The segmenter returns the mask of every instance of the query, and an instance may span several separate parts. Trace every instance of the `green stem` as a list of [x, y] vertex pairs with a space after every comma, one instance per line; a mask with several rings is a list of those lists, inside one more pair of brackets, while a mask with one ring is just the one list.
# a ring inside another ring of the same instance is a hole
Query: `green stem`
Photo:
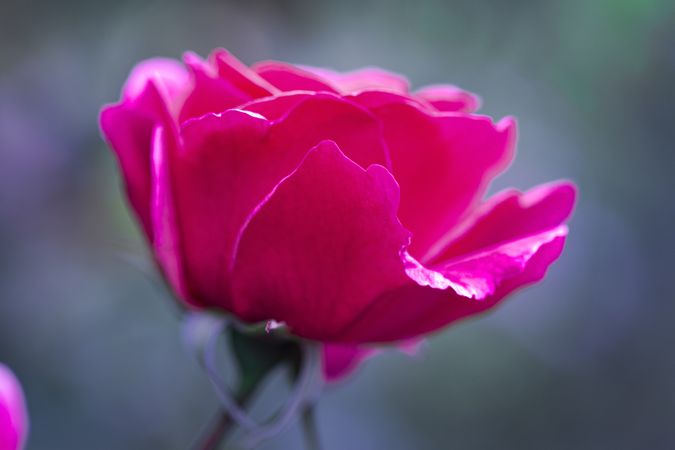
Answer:
[[318, 432], [315, 415], [315, 410], [313, 406], [306, 406], [301, 413], [301, 421], [305, 443], [307, 450], [321, 450], [321, 445]]
[[[237, 424], [235, 422], [228, 412], [223, 410], [219, 409], [210, 423], [190, 447], [191, 450], [217, 450], [223, 442], [234, 429]], [[238, 404], [244, 406], [250, 399], [255, 389], [247, 389], [241, 391], [237, 398]]]

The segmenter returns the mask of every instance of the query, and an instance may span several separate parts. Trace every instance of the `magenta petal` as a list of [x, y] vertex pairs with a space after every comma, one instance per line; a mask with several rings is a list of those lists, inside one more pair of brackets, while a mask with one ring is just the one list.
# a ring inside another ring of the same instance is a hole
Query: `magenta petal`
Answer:
[[381, 132], [381, 125], [375, 116], [358, 104], [346, 99], [327, 93], [316, 93], [299, 102], [283, 116], [274, 122], [279, 146], [288, 147], [290, 142], [294, 146], [310, 149], [323, 140], [331, 140], [335, 142], [346, 156], [364, 168], [372, 164], [379, 164], [390, 169], [391, 165], [389, 150]]
[[242, 91], [247, 93], [254, 98], [258, 98], [279, 93], [278, 89], [259, 75], [256, 71], [242, 63], [233, 55], [224, 49], [217, 49], [211, 54], [211, 59], [217, 68], [220, 77], [227, 80]]
[[277, 92], [277, 89], [268, 83], [226, 51], [222, 50], [213, 53], [207, 63], [194, 53], [186, 53], [184, 57], [185, 63], [190, 69], [192, 81], [192, 90], [185, 100], [180, 115], [180, 122], [209, 113], [218, 113], [258, 98], [265, 97]]
[[356, 343], [373, 342], [385, 342], [412, 338], [444, 327], [457, 320], [483, 312], [493, 307], [514, 290], [540, 280], [551, 263], [557, 259], [562, 250], [567, 230], [564, 225], [552, 230], [512, 242], [470, 257], [428, 268], [424, 267], [408, 256], [408, 266], [406, 271], [410, 278], [409, 283], [385, 293], [340, 335], [340, 341]]
[[339, 381], [354, 373], [362, 361], [377, 353], [377, 349], [353, 345], [337, 344], [324, 344], [322, 351], [322, 369], [325, 381], [331, 383]]
[[23, 393], [20, 385], [18, 381], [11, 371], [0, 363], [0, 449], [5, 450], [18, 450], [22, 449], [27, 435], [29, 424]]
[[100, 115], [100, 125], [103, 133], [116, 155], [122, 171], [129, 200], [150, 240], [153, 236], [151, 219], [149, 210], [151, 193], [151, 172], [150, 153], [153, 129], [159, 124], [168, 129], [173, 127], [172, 111], [182, 94], [182, 87], [187, 74], [184, 68], [175, 61], [158, 59], [147, 61], [138, 65], [133, 71], [123, 91], [121, 101], [117, 104], [104, 107]]
[[463, 223], [439, 241], [430, 254], [439, 253], [431, 260], [442, 261], [462, 256], [550, 229], [564, 222], [570, 215], [575, 204], [576, 189], [571, 182], [557, 182], [538, 186], [525, 193], [512, 189], [498, 193], [486, 201], [466, 218]]
[[422, 109], [436, 110], [430, 104], [420, 98], [416, 98], [390, 91], [374, 90], [366, 90], [347, 96], [370, 110], [376, 110], [380, 108], [385, 108], [397, 103], [402, 104], [407, 104]]
[[[269, 133], [269, 122], [257, 115], [237, 110], [229, 110], [219, 115], [209, 115], [187, 122], [181, 130], [184, 146], [177, 158], [174, 169], [175, 185], [174, 190], [185, 263], [185, 275], [191, 296], [206, 305], [230, 308], [228, 271], [235, 240], [241, 226], [252, 209], [269, 192], [279, 179], [295, 168], [293, 160], [289, 163], [278, 152], [273, 155], [265, 144]], [[295, 156], [298, 161], [303, 156]]]
[[378, 122], [364, 108], [332, 95], [316, 94], [305, 99], [272, 123], [256, 113], [238, 110], [229, 110], [220, 115], [208, 115], [186, 122], [182, 131], [184, 149], [176, 168], [176, 195], [180, 218], [187, 275], [193, 296], [210, 305], [228, 308], [230, 304], [228, 273], [240, 230], [256, 206], [268, 195], [281, 179], [295, 170], [310, 149], [326, 138], [335, 141], [351, 159], [365, 166], [375, 163], [388, 165], [388, 153], [381, 136]]
[[408, 242], [409, 234], [400, 224], [396, 216], [398, 201], [398, 187], [388, 171], [380, 166], [374, 165], [364, 170], [345, 156], [333, 142], [326, 141], [311, 151], [296, 171], [282, 182], [261, 206], [243, 231], [233, 270], [237, 315], [253, 322], [271, 319], [286, 323], [294, 334], [311, 339], [328, 340], [351, 322], [383, 290], [399, 284], [405, 279], [399, 253]]
[[176, 60], [164, 58], [153, 58], [144, 61], [135, 66], [132, 70], [125, 84], [122, 96], [124, 100], [132, 102], [138, 99], [144, 95], [149, 81], [152, 81], [166, 103], [170, 112], [175, 116], [183, 96], [186, 94], [185, 87], [188, 81], [188, 74], [185, 68]]
[[435, 85], [425, 87], [415, 92], [415, 96], [425, 100], [439, 111], [450, 112], [459, 112], [470, 113], [479, 109], [481, 103], [480, 99], [477, 95], [461, 89], [453, 85]]
[[271, 121], [282, 118], [301, 103], [317, 95], [317, 93], [305, 91], [288, 91], [280, 94], [276, 96], [257, 99], [241, 105], [238, 109], [241, 109], [259, 114]]
[[254, 65], [253, 68], [260, 76], [279, 89], [283, 91], [305, 90], [308, 91], [337, 93], [337, 90], [333, 88], [330, 84], [323, 81], [317, 76], [310, 72], [293, 65], [275, 61], [264, 61]]
[[366, 90], [382, 90], [400, 93], [407, 94], [409, 89], [409, 82], [405, 77], [376, 67], [368, 67], [349, 72], [343, 73], [321, 68], [309, 67], [303, 66], [303, 68], [326, 80], [338, 88], [341, 93], [346, 94], [351, 94]]
[[542, 245], [550, 242], [556, 238], [567, 236], [567, 228], [564, 224], [553, 230], [509, 242], [488, 250], [446, 262], [435, 264], [430, 270], [408, 257], [408, 267], [406, 271], [411, 278], [421, 285], [427, 285], [437, 289], [445, 289], [450, 288], [461, 296], [478, 300], [482, 300], [494, 294], [504, 279], [510, 278], [522, 272], [530, 258], [537, 252]]
[[177, 219], [174, 204], [170, 165], [177, 150], [172, 145], [172, 141], [163, 128], [158, 126], [155, 130], [153, 137], [152, 152], [152, 191], [151, 212], [154, 238], [153, 242], [154, 254], [166, 278], [178, 296], [187, 302], [191, 300], [186, 290], [182, 265]]
[[399, 216], [404, 225], [414, 234], [410, 252], [417, 257], [423, 257], [432, 245], [460, 221], [467, 211], [474, 207], [483, 195], [491, 179], [505, 168], [512, 159], [516, 136], [516, 127], [514, 119], [506, 118], [496, 124], [486, 117], [457, 114], [433, 114], [395, 96], [373, 98], [373, 93], [366, 93], [354, 97], [356, 101], [365, 103], [382, 122], [386, 141], [390, 150], [394, 175], [401, 188], [401, 205]]

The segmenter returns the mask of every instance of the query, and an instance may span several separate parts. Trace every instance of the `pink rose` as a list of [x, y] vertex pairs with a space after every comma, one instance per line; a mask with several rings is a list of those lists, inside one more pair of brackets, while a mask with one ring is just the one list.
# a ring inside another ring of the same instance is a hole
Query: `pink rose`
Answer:
[[19, 382], [8, 368], [0, 363], [0, 449], [5, 450], [18, 450], [23, 448], [28, 429], [28, 422], [24, 398]]
[[496, 122], [472, 112], [480, 105], [477, 97], [448, 84], [411, 92], [406, 79], [375, 68], [345, 74], [270, 61], [247, 67], [223, 49], [215, 51], [206, 62], [190, 52], [185, 57], [185, 67], [175, 60], [155, 59], [142, 62], [131, 73], [119, 103], [103, 108], [100, 127], [118, 157], [130, 202], [148, 238], [160, 267], [180, 298], [192, 307], [225, 309], [248, 323], [271, 320], [285, 323], [293, 334], [326, 343], [324, 367], [330, 379], [350, 371], [365, 355], [362, 345], [410, 341], [460, 319], [492, 308], [514, 290], [540, 280], [562, 250], [575, 197], [573, 184], [562, 182], [541, 186], [525, 193], [509, 190], [482, 201], [489, 182], [511, 163], [516, 139], [516, 125], [512, 117]]

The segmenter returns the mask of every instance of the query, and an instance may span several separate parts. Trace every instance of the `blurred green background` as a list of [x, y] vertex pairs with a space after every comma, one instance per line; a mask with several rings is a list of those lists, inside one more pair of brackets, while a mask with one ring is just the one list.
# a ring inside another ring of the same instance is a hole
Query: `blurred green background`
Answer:
[[[132, 64], [151, 56], [179, 57], [188, 48], [204, 55], [222, 45], [248, 63], [263, 59], [277, 59], [344, 70], [372, 64], [408, 75], [414, 86], [448, 81], [481, 94], [487, 115], [515, 115], [521, 124], [518, 156], [510, 171], [495, 182], [492, 191], [511, 185], [522, 188], [562, 177], [575, 179], [581, 192], [566, 252], [543, 283], [518, 294], [491, 315], [459, 324], [431, 338], [418, 356], [412, 358], [392, 352], [370, 361], [356, 377], [327, 394], [319, 407], [319, 426], [327, 449], [675, 449], [675, 299], [673, 293], [675, 150], [675, 2], [666, 0], [462, 1], [408, 1], [404, 0], [155, 2], [79, 0], [48, 2], [3, 0], [0, 9], [0, 360], [13, 367], [25, 385], [33, 425], [28, 450], [69, 449], [185, 449], [217, 405], [207, 380], [181, 342], [178, 315], [149, 263], [139, 232], [126, 209], [114, 160], [100, 139], [96, 117], [102, 103], [115, 101]], [[297, 425], [264, 449], [301, 448]], [[276, 400], [283, 394], [272, 386], [268, 396]]]

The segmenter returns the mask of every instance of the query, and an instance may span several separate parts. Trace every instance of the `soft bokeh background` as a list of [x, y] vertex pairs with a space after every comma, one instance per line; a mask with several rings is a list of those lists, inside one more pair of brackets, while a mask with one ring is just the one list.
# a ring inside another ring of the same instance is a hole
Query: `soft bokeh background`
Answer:
[[[326, 449], [675, 449], [675, 303], [674, 292], [675, 216], [675, 3], [669, 0], [461, 1], [356, 0], [316, 1], [158, 2], [75, 0], [48, 2], [3, 0], [0, 9], [0, 360], [13, 367], [25, 385], [33, 424], [28, 449], [184, 449], [217, 406], [206, 379], [180, 341], [179, 316], [150, 266], [139, 234], [125, 207], [113, 158], [100, 139], [96, 117], [101, 104], [115, 100], [133, 63], [155, 55], [178, 57], [188, 48], [205, 55], [212, 47], [225, 46], [247, 63], [272, 58], [345, 70], [374, 64], [408, 75], [414, 86], [449, 81], [481, 94], [486, 114], [518, 116], [520, 124], [519, 154], [510, 171], [496, 182], [493, 191], [511, 184], [521, 188], [561, 177], [573, 178], [582, 190], [567, 249], [544, 283], [520, 293], [491, 315], [457, 325], [430, 339], [420, 355], [412, 358], [393, 352], [370, 362], [355, 378], [326, 395], [318, 412]], [[295, 426], [264, 449], [300, 448], [299, 430]]]

